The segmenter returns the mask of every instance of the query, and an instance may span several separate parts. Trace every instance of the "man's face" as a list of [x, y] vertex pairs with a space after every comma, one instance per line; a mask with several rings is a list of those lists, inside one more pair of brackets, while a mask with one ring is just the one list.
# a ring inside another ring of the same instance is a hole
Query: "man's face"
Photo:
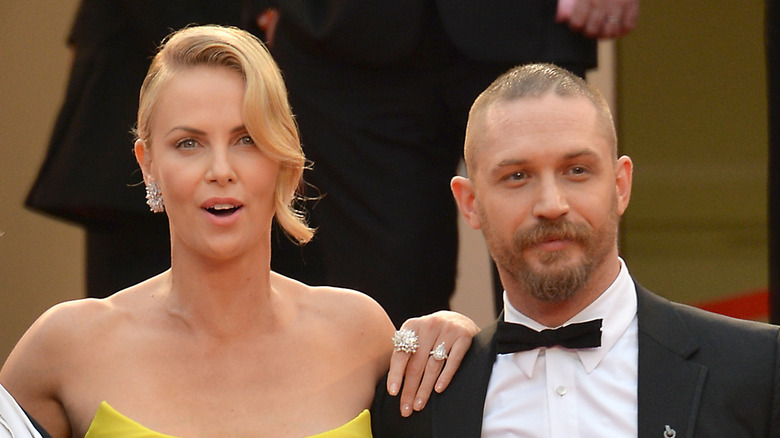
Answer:
[[631, 164], [627, 156], [615, 161], [610, 129], [593, 104], [585, 97], [563, 97], [550, 94], [537, 98], [523, 98], [512, 101], [494, 103], [486, 112], [470, 175], [476, 224], [481, 229], [507, 289], [509, 282], [542, 301], [560, 301], [570, 297], [589, 285], [592, 279], [605, 277], [606, 260], [617, 260], [617, 233], [619, 219], [629, 202]]

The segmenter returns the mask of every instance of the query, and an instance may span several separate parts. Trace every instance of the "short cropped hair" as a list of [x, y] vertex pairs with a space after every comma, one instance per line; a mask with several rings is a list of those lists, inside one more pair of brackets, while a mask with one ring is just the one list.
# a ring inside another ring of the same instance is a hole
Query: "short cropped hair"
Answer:
[[280, 172], [277, 178], [274, 199], [275, 217], [280, 226], [298, 243], [308, 242], [313, 235], [313, 230], [306, 224], [303, 213], [295, 207], [299, 199], [298, 189], [306, 163], [297, 127], [287, 97], [287, 91], [278, 67], [263, 43], [253, 35], [237, 28], [212, 25], [185, 28], [170, 35], [164, 40], [152, 62], [142, 86], [140, 93], [136, 136], [149, 146], [151, 122], [161, 89], [181, 70], [197, 66], [225, 67], [238, 72], [244, 80], [245, 88], [243, 99], [242, 117], [248, 133], [263, 152], [280, 163]]
[[556, 65], [545, 63], [537, 63], [515, 67], [502, 75], [477, 97], [470, 110], [466, 131], [464, 153], [467, 169], [471, 172], [474, 168], [475, 154], [477, 139], [483, 127], [482, 123], [487, 109], [497, 102], [502, 101], [510, 101], [522, 98], [541, 97], [549, 93], [564, 97], [585, 97], [595, 106], [608, 131], [615, 158], [617, 157], [617, 143], [614, 123], [609, 106], [601, 92], [596, 88], [590, 85], [582, 78]]

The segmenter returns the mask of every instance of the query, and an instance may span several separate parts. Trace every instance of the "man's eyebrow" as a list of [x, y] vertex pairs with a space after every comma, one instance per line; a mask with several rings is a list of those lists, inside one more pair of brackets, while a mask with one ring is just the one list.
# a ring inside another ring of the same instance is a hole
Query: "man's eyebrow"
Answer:
[[591, 149], [583, 149], [581, 150], [575, 151], [565, 155], [564, 158], [567, 159], [572, 159], [581, 157], [586, 156], [597, 156], [597, 153]]
[[496, 166], [496, 168], [506, 167], [507, 166], [511, 166], [522, 165], [528, 163], [528, 159], [507, 159], [500, 161]]
[[513, 159], [505, 159], [501, 161], [487, 171], [487, 174], [493, 177], [497, 177], [503, 172], [505, 168], [509, 168], [522, 166], [528, 163], [530, 161], [526, 159]]

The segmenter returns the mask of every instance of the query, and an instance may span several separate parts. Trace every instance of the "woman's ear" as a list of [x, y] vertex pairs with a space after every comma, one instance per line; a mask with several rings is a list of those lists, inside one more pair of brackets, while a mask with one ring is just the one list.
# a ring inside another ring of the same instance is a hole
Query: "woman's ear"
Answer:
[[144, 176], [144, 180], [146, 180], [149, 170], [151, 161], [151, 157], [144, 141], [140, 139], [137, 139], [134, 144], [134, 153], [138, 164], [141, 169]]
[[461, 212], [467, 224], [475, 229], [481, 229], [481, 224], [478, 213], [475, 206], [475, 193], [472, 181], [467, 178], [460, 176], [454, 176], [451, 181], [451, 190]]

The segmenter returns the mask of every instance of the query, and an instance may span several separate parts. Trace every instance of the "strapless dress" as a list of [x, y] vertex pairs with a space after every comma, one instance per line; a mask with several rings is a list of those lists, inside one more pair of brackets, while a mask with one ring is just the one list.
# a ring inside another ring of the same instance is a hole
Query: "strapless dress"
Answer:
[[[110, 406], [107, 402], [102, 401], [84, 438], [172, 438], [176, 437], [159, 433], [147, 428], [122, 414]], [[337, 428], [305, 438], [371, 438], [370, 415], [369, 410], [363, 410], [356, 418]]]

